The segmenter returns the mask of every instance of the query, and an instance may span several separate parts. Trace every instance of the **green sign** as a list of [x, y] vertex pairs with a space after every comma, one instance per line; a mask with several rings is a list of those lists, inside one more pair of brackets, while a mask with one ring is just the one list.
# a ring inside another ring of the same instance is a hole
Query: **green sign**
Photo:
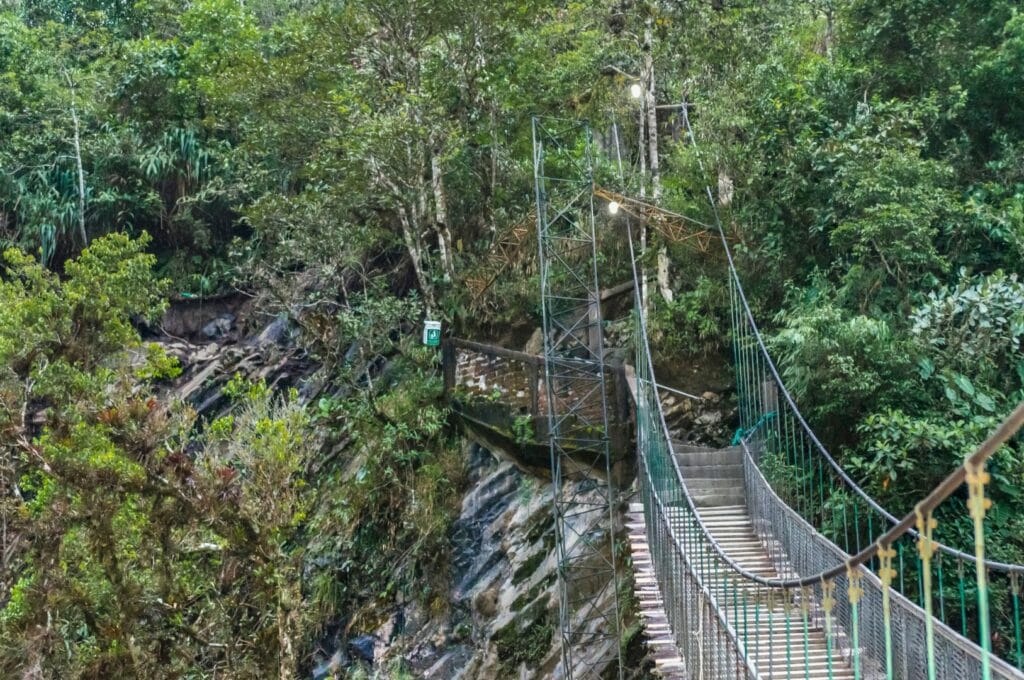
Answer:
[[427, 321], [424, 322], [423, 337], [423, 344], [432, 347], [436, 347], [440, 345], [441, 339], [441, 321]]

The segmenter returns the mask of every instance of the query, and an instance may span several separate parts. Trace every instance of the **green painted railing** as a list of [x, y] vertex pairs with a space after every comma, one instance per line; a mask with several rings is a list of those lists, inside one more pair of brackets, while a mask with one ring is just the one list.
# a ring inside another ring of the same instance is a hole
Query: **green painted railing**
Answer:
[[[782, 578], [767, 579], [749, 571], [732, 560], [705, 525], [686, 486], [661, 409], [639, 296], [635, 314], [637, 435], [639, 478], [654, 566], [672, 632], [692, 677], [779, 677], [809, 677], [823, 661], [827, 677], [885, 678], [1024, 678], [1015, 667], [993, 656], [985, 636], [976, 644], [932, 614], [945, 612], [976, 611], [978, 631], [988, 635], [988, 566], [984, 557], [986, 461], [1024, 424], [1024, 403], [953, 473], [903, 519], [882, 515], [888, 522], [874, 519], [871, 505], [846, 504], [842, 486], [825, 484], [832, 474], [844, 480], [842, 468], [816, 464], [792, 467], [807, 473], [791, 477], [797, 492], [784, 499], [769, 485], [756, 462], [772, 459], [813, 460], [809, 446], [820, 446], [790, 401], [781, 402], [765, 376], [778, 377], [766, 354], [750, 353], [750, 338], [737, 333], [736, 353], [745, 457], [746, 503], [757, 532]], [[976, 554], [956, 557], [982, 569], [958, 569], [958, 592], [964, 593], [959, 607], [947, 607], [938, 592], [944, 587], [939, 546], [933, 539], [935, 509], [967, 482], [969, 511], [975, 523]], [[847, 539], [840, 547], [803, 516], [808, 509], [833, 508], [831, 528], [843, 527]], [[814, 652], [810, 642], [811, 631], [824, 631], [825, 655]], [[919, 604], [904, 596], [897, 584], [917, 588]], [[910, 578], [899, 578], [910, 564], [920, 564]], [[743, 293], [735, 279], [734, 301]]]
[[[859, 552], [899, 523], [899, 519], [884, 509], [854, 481], [832, 457], [808, 425], [784, 385], [754, 323], [734, 270], [731, 274], [733, 345], [741, 431], [760, 443], [754, 457], [781, 498], [805, 520], [850, 555]], [[926, 611], [931, 617], [1020, 668], [1023, 664], [1019, 581], [1024, 567], [988, 560], [981, 571], [976, 568], [982, 552], [965, 553], [935, 540], [937, 508], [918, 509], [911, 529], [890, 545], [884, 572], [891, 577], [893, 588]], [[934, 645], [934, 631], [930, 625], [921, 645]], [[873, 557], [869, 565], [877, 570], [883, 568], [880, 557]], [[968, 492], [983, 493], [983, 487], [967, 485]], [[977, 512], [982, 520], [988, 503]], [[952, 506], [944, 512], [958, 512]], [[1003, 632], [994, 636], [993, 628]]]

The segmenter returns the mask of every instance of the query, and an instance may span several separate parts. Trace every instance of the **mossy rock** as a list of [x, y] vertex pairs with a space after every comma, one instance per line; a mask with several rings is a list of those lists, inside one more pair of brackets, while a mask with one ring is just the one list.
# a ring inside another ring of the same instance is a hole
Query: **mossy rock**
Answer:
[[555, 542], [555, 536], [553, 531], [544, 536], [542, 544], [534, 553], [530, 555], [518, 569], [513, 573], [512, 581], [513, 587], [532, 577], [554, 548]]
[[549, 588], [555, 581], [557, 577], [556, 573], [552, 572], [548, 574], [526, 592], [522, 594], [514, 600], [511, 606], [511, 611], [516, 612], [521, 610], [536, 599], [541, 593]]
[[528, 667], [535, 668], [539, 666], [549, 651], [555, 627], [548, 609], [543, 599], [535, 602], [523, 611], [522, 615], [499, 630], [492, 637], [502, 669], [511, 676], [519, 666], [525, 663]]

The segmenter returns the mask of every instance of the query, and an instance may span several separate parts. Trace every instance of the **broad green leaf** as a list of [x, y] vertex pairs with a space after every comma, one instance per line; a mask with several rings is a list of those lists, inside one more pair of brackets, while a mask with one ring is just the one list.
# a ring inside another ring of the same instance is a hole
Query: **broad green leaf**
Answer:
[[954, 381], [963, 392], [969, 396], [973, 396], [975, 393], [975, 389], [970, 379], [963, 375], [958, 373], [953, 376]]

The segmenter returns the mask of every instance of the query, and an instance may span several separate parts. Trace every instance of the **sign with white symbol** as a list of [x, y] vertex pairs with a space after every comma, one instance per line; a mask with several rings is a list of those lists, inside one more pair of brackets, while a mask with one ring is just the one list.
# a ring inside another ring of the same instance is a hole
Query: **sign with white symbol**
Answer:
[[423, 344], [430, 347], [436, 347], [440, 345], [441, 339], [441, 321], [434, 321], [428, 320], [424, 322], [423, 335]]

